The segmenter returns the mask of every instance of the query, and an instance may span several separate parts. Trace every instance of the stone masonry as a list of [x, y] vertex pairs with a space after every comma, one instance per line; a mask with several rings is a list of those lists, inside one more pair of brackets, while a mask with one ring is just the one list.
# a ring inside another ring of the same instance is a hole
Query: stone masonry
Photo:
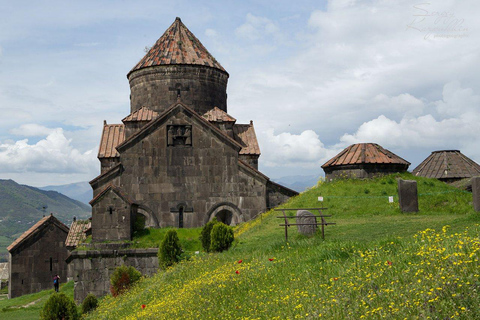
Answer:
[[158, 268], [158, 259], [157, 255], [158, 249], [120, 249], [118, 250], [101, 250], [75, 251], [71, 253], [67, 260], [74, 282], [74, 298], [77, 303], [81, 303], [86, 296], [91, 293], [98, 297], [106, 295], [110, 292], [110, 276], [116, 268], [122, 265], [133, 266], [145, 276], [151, 276], [157, 272]]

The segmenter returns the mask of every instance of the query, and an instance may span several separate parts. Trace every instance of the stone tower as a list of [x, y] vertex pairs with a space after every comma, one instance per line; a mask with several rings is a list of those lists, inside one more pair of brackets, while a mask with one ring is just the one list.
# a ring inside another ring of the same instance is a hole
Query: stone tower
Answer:
[[143, 107], [161, 113], [174, 103], [180, 97], [182, 102], [192, 107], [194, 111], [201, 115], [215, 107], [227, 112], [227, 97], [226, 88], [229, 75], [188, 28], [183, 24], [178, 16], [174, 22], [165, 32], [148, 52], [127, 75], [131, 90], [131, 109], [132, 113]]

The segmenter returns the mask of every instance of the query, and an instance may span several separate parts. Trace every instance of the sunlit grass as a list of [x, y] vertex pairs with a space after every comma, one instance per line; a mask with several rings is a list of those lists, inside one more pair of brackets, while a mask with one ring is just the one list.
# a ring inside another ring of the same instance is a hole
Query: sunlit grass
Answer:
[[[91, 315], [91, 319], [285, 319], [323, 317], [327, 319], [394, 318], [459, 318], [474, 319], [480, 317], [477, 291], [480, 287], [478, 253], [480, 242], [478, 238], [480, 218], [472, 209], [471, 194], [462, 192], [438, 181], [402, 175], [403, 178], [418, 180], [420, 213], [402, 214], [398, 208], [395, 175], [371, 181], [349, 180], [322, 184], [292, 199], [284, 207], [307, 207], [326, 206], [333, 222], [338, 225], [326, 227], [326, 240], [322, 241], [320, 236], [308, 237], [300, 235], [294, 227], [289, 228], [289, 243], [285, 242], [283, 228], [279, 227], [278, 212], [271, 211], [237, 227], [235, 231], [237, 239], [233, 248], [223, 253], [198, 256], [143, 281], [124, 296], [116, 298], [106, 297], [97, 313]], [[387, 196], [394, 196], [395, 202], [389, 204]], [[324, 196], [324, 203], [319, 203], [318, 196]]]

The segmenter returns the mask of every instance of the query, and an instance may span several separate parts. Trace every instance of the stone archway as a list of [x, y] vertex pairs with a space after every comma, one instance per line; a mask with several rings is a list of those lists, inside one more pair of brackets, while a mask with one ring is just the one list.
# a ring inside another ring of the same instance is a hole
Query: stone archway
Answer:
[[157, 218], [151, 209], [145, 206], [141, 205], [140, 205], [137, 210], [137, 214], [139, 214], [145, 217], [145, 227], [149, 227], [158, 228], [159, 226], [158, 220]]
[[238, 207], [231, 203], [227, 202], [217, 203], [209, 212], [208, 215], [209, 218], [208, 221], [215, 219], [228, 225], [234, 226], [243, 221], [243, 215], [241, 211]]

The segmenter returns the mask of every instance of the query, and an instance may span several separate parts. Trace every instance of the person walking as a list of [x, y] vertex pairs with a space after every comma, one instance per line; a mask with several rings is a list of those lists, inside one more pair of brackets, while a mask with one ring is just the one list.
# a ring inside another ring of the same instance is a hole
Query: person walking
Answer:
[[59, 284], [60, 278], [58, 274], [56, 274], [53, 279], [54, 286], [55, 292], [59, 292]]

